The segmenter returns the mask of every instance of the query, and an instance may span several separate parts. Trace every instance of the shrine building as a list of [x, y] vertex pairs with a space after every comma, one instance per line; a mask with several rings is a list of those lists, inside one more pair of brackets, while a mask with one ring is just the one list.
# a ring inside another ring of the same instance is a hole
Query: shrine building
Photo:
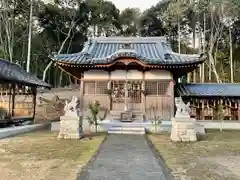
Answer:
[[[80, 99], [82, 108], [85, 116], [88, 109], [88, 104], [98, 100], [101, 106], [109, 110], [108, 118], [122, 120], [122, 112], [127, 111], [131, 111], [133, 120], [151, 119], [155, 118], [169, 120], [174, 116], [175, 111], [174, 98], [177, 94], [191, 101], [191, 105], [193, 112], [192, 116], [198, 118], [207, 119], [203, 113], [205, 110], [205, 106], [209, 108], [210, 103], [215, 103], [208, 97], [216, 97], [215, 100], [218, 101], [219, 94], [213, 94], [217, 92], [211, 92], [210, 96], [201, 95], [209, 86], [205, 84], [179, 84], [178, 79], [191, 72], [204, 62], [204, 55], [196, 54], [180, 54], [173, 52], [165, 37], [99, 37], [95, 38], [91, 38], [85, 43], [82, 52], [71, 54], [60, 54], [53, 57], [54, 63], [61, 69], [80, 81]], [[235, 107], [236, 119], [239, 111], [239, 102], [235, 100], [231, 106]], [[201, 91], [196, 93], [196, 88], [200, 87]], [[240, 85], [235, 86], [240, 90]], [[209, 104], [204, 101], [209, 99]], [[214, 119], [213, 113], [210, 118]], [[240, 97], [240, 93], [238, 93], [237, 98]], [[226, 90], [226, 85], [222, 85]]]

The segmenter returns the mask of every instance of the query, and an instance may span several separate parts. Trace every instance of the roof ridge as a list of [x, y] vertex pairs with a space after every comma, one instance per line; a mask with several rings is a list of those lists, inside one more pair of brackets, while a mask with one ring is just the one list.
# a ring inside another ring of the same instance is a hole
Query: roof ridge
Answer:
[[110, 42], [114, 43], [118, 43], [122, 41], [122, 42], [137, 43], [137, 42], [142, 43], [153, 43], [162, 41], [167, 42], [167, 38], [164, 36], [147, 37], [138, 37], [130, 36], [132, 37], [115, 36], [111, 36], [107, 37], [95, 37], [90, 39], [95, 40], [102, 43], [110, 43]]
[[193, 56], [191, 57], [195, 56], [197, 56], [195, 57], [202, 55], [200, 54], [182, 54], [172, 51], [171, 54], [176, 55], [183, 56], [190, 57]]

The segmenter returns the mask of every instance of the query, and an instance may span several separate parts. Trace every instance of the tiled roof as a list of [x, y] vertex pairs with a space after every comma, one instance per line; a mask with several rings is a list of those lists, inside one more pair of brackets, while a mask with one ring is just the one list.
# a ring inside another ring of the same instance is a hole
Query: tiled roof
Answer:
[[39, 79], [35, 76], [27, 72], [22, 68], [18, 65], [5, 60], [0, 59], [0, 81], [2, 81], [13, 82], [31, 86], [38, 86], [50, 88], [51, 86], [45, 82]]
[[115, 59], [121, 57], [132, 57], [142, 61], [148, 64], [180, 64], [199, 63], [203, 61], [200, 57], [200, 55], [186, 55], [174, 53], [171, 48], [168, 44], [165, 37], [99, 37], [97, 38], [93, 38], [86, 42], [83, 49], [80, 53], [68, 54], [61, 54], [54, 56], [53, 60], [57, 61], [74, 64], [87, 64], [85, 65], [94, 64], [104, 64], [109, 63]]
[[240, 95], [240, 84], [234, 83], [235, 84], [227, 83], [211, 83], [195, 84], [191, 83], [193, 84], [179, 84], [176, 89], [178, 94], [181, 96], [193, 96], [197, 97], [206, 96], [220, 96], [235, 97], [239, 97]]

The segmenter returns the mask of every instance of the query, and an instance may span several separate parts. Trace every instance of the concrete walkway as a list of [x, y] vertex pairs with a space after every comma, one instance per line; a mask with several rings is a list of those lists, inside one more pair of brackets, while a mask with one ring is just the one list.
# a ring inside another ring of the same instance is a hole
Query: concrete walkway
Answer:
[[38, 130], [46, 126], [46, 124], [33, 124], [33, 125], [17, 126], [14, 127], [0, 128], [0, 139], [5, 138], [12, 136], [13, 136], [24, 133], [29, 132], [36, 130]]
[[155, 157], [146, 140], [145, 136], [141, 135], [119, 135], [113, 134], [108, 136], [106, 141], [102, 144], [98, 155], [96, 157], [79, 175], [78, 180], [167, 180], [166, 175], [163, 168]]

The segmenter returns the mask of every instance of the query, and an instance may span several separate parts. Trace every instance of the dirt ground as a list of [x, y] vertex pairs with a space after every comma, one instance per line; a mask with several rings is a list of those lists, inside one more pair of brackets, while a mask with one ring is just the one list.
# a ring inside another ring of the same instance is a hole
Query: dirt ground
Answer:
[[76, 180], [76, 174], [80, 171], [82, 166], [88, 162], [92, 156], [97, 150], [99, 146], [103, 140], [105, 136], [104, 134], [99, 134], [93, 137], [89, 140], [57, 140], [57, 134], [46, 131], [41, 132], [29, 133], [12, 138], [4, 139], [0, 140], [0, 179], [3, 180]]
[[240, 180], [240, 131], [223, 131], [222, 133], [218, 131], [210, 131], [205, 138], [201, 141], [193, 143], [174, 143], [170, 141], [169, 134], [149, 135], [150, 140], [151, 140], [159, 152], [162, 158], [171, 171], [172, 175], [178, 180]]

